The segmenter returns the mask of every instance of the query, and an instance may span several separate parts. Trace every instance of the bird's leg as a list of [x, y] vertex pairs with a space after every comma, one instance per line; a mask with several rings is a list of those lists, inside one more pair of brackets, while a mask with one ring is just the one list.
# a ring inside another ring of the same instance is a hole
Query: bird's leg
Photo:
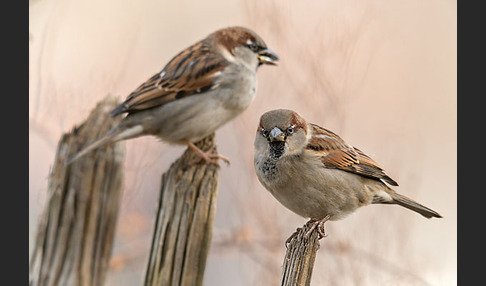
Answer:
[[310, 219], [306, 224], [311, 224], [311, 225], [310, 229], [306, 232], [305, 236], [308, 237], [315, 227], [317, 230], [319, 235], [319, 239], [321, 239], [327, 236], [325, 232], [324, 225], [325, 222], [329, 220], [330, 216], [328, 215], [322, 219], [318, 220], [314, 219]]
[[185, 140], [185, 142], [191, 150], [192, 149], [199, 157], [199, 158], [192, 161], [188, 164], [191, 165], [195, 164], [203, 160], [204, 160], [208, 163], [213, 164], [219, 166], [219, 164], [217, 160], [220, 159], [224, 161], [228, 166], [230, 162], [228, 158], [224, 156], [219, 154], [215, 154], [211, 153], [214, 149], [216, 146], [214, 145], [206, 152], [203, 151], [196, 146], [191, 142], [187, 140]]

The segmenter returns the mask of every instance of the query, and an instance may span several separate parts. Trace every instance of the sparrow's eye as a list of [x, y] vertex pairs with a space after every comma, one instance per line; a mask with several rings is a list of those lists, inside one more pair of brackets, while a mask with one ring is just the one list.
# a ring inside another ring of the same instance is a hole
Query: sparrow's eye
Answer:
[[260, 49], [260, 48], [256, 43], [252, 42], [250, 42], [247, 46], [248, 48], [254, 52], [258, 52]]
[[269, 131], [264, 129], [264, 128], [261, 129], [261, 133], [266, 139], [268, 137], [269, 133]]
[[292, 134], [294, 130], [294, 126], [289, 126], [287, 129], [287, 133], [288, 135]]

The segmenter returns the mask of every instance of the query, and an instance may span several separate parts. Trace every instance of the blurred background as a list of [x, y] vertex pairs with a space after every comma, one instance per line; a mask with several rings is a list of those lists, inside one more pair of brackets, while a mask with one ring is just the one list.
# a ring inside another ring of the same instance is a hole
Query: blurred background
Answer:
[[[278, 285], [285, 251], [284, 242], [292, 232], [306, 222], [279, 204], [258, 182], [253, 167], [253, 142], [259, 116], [266, 111], [278, 108], [294, 109], [310, 121], [328, 128], [375, 159], [400, 185], [396, 190], [439, 212], [445, 218], [428, 220], [399, 206], [375, 205], [363, 208], [343, 220], [325, 224], [328, 237], [321, 241], [314, 268], [312, 285], [457, 285], [457, 199], [456, 152], [457, 126], [457, 1], [321, 0], [298, 1], [266, 0], [157, 1], [29, 0], [29, 253], [32, 248], [40, 214], [46, 201], [47, 178], [54, 159], [57, 142], [62, 134], [83, 121], [95, 104], [109, 94], [124, 98], [141, 83], [160, 70], [178, 52], [217, 29], [240, 24], [255, 30], [282, 59], [277, 67], [265, 66], [259, 69], [257, 95], [249, 110], [216, 132], [218, 151], [231, 159], [231, 166], [222, 165], [213, 237], [205, 275], [205, 285]], [[161, 175], [183, 151], [183, 147], [167, 145], [150, 136], [127, 141], [124, 191], [107, 285], [138, 285], [142, 282], [147, 261], [159, 193]]]

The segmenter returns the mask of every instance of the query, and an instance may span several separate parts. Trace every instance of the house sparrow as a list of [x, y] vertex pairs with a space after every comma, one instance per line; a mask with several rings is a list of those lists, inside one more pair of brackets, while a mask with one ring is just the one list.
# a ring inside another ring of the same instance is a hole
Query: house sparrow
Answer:
[[278, 60], [277, 54], [267, 46], [261, 37], [251, 30], [243, 27], [230, 27], [215, 31], [204, 39], [187, 48], [170, 60], [161, 72], [155, 74], [130, 94], [123, 103], [110, 112], [113, 117], [127, 112], [126, 117], [115, 127], [75, 155], [70, 162], [105, 144], [146, 135], [152, 135], [172, 144], [186, 144], [207, 162], [218, 165], [217, 160], [221, 159], [228, 163], [228, 159], [222, 155], [203, 152], [193, 144], [214, 132], [220, 127], [244, 111], [250, 104], [255, 96], [257, 82], [256, 73], [258, 67], [264, 64], [275, 65]]
[[[255, 150], [254, 159], [254, 164], [257, 176], [262, 185], [281, 203], [290, 210], [303, 217], [310, 218], [311, 228], [307, 234], [317, 227], [319, 238], [325, 237], [324, 224], [327, 220], [339, 220], [352, 213], [359, 207], [371, 204], [397, 204], [414, 211], [427, 218], [436, 217], [441, 218], [440, 214], [394, 191], [386, 185], [399, 186], [396, 182], [386, 174], [382, 168], [373, 160], [359, 149], [348, 144], [336, 134], [331, 131], [312, 123], [308, 123], [300, 115], [293, 111], [281, 109], [267, 112], [261, 116], [254, 143]], [[287, 242], [296, 234], [294, 233]]]

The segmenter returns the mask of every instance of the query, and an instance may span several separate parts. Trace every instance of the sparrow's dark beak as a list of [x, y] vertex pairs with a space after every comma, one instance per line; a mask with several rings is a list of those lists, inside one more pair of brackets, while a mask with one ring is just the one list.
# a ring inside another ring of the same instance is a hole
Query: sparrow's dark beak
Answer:
[[282, 132], [278, 127], [274, 127], [270, 132], [268, 137], [271, 143], [272, 142], [281, 142], [285, 141], [285, 133]]
[[267, 48], [258, 52], [259, 65], [265, 64], [272, 65], [276, 65], [276, 63], [279, 59], [277, 54], [270, 48]]

